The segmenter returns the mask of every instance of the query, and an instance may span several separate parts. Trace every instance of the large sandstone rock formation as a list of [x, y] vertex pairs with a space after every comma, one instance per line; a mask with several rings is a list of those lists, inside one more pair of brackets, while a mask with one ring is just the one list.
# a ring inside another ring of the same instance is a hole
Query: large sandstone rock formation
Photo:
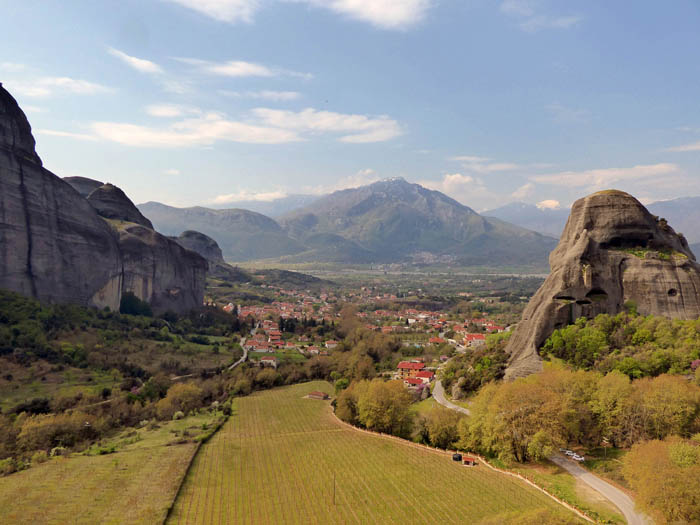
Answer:
[[200, 232], [189, 230], [182, 233], [177, 237], [169, 237], [183, 247], [200, 255], [206, 259], [208, 264], [208, 275], [219, 279], [236, 282], [249, 281], [254, 280], [253, 276], [244, 271], [225, 262], [221, 249], [216, 241], [212, 238]]
[[133, 292], [139, 299], [149, 302], [155, 314], [169, 310], [183, 312], [202, 305], [206, 281], [207, 261], [193, 250], [155, 231], [150, 220], [146, 218], [119, 187], [82, 177], [66, 179], [70, 184], [88, 194], [86, 198], [98, 214], [109, 223], [118, 236], [119, 247], [122, 258], [122, 292]]
[[176, 242], [188, 250], [193, 251], [199, 254], [210, 262], [221, 263], [225, 262], [221, 249], [216, 241], [207, 235], [193, 230], [188, 230], [183, 232], [177, 237], [170, 237]]
[[109, 219], [131, 222], [153, 229], [151, 221], [145, 217], [125, 194], [121, 189], [111, 184], [107, 183], [93, 190], [87, 197], [88, 201], [102, 217]]
[[69, 184], [84, 197], [86, 198], [96, 189], [100, 187], [104, 184], [103, 182], [88, 178], [79, 176], [73, 176], [69, 177], [64, 177], [61, 179]]
[[629, 194], [614, 190], [596, 193], [575, 202], [559, 244], [550, 256], [551, 273], [528, 305], [507, 346], [510, 358], [505, 378], [513, 378], [540, 371], [543, 365], [537, 351], [555, 329], [565, 326], [582, 316], [589, 318], [601, 313], [616, 314], [622, 310], [626, 301], [634, 301], [640, 314], [650, 314], [682, 319], [700, 318], [700, 268], [684, 237], [677, 234], [665, 221], [650, 214], [642, 204]]
[[202, 305], [207, 269], [207, 261], [199, 255], [182, 247], [177, 243], [151, 229], [136, 223], [123, 222], [115, 226], [119, 233], [119, 244], [123, 259], [123, 289], [150, 303], [154, 312], [159, 313], [169, 310], [183, 312]]
[[29, 123], [13, 97], [0, 85], [0, 287], [48, 302], [69, 302], [118, 309], [121, 295], [121, 259], [116, 235], [85, 200], [68, 184], [44, 168], [35, 150], [35, 143]]
[[64, 181], [45, 169], [36, 151], [29, 123], [14, 99], [0, 84], [0, 286], [46, 302], [68, 302], [118, 310], [122, 293], [129, 291], [149, 302], [156, 313], [168, 310], [183, 312], [202, 305], [207, 265], [206, 260], [153, 230], [152, 225], [118, 187], [82, 177], [72, 177]]

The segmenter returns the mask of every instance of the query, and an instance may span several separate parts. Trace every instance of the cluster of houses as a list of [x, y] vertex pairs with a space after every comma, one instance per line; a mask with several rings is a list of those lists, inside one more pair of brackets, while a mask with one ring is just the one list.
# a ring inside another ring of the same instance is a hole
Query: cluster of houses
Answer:
[[397, 367], [397, 377], [402, 380], [408, 388], [417, 389], [421, 388], [425, 385], [429, 385], [431, 381], [433, 381], [435, 375], [433, 371], [427, 370], [424, 362], [420, 360], [412, 360], [410, 361], [401, 361]]

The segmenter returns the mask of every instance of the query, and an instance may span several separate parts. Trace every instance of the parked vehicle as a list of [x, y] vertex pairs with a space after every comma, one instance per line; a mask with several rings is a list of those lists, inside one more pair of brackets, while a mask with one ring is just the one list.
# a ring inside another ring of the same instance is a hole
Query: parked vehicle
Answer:
[[462, 460], [462, 455], [458, 453], [454, 453], [452, 457], [453, 461], [457, 461], [461, 462]]
[[576, 453], [570, 450], [565, 450], [564, 453], [565, 455], [570, 456], [574, 456], [575, 454]]
[[577, 454], [573, 454], [575, 455], [571, 456], [572, 459], [578, 462], [581, 462], [585, 460], [585, 458], [584, 457]]

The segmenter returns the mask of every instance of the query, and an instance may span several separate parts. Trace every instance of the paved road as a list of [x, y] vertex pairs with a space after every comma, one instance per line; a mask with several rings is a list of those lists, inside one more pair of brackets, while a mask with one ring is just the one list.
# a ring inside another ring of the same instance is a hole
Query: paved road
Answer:
[[432, 394], [435, 400], [440, 404], [446, 407], [460, 412], [467, 415], [470, 415], [470, 411], [463, 407], [457, 405], [446, 399], [444, 389], [441, 383], [441, 381], [436, 379]]
[[[228, 370], [232, 370], [240, 364], [246, 361], [248, 356], [248, 350], [245, 348], [246, 338], [241, 338], [240, 345], [243, 349], [243, 356], [229, 367]], [[251, 331], [250, 337], [254, 336], [256, 332], [259, 325], [256, 325]]]
[[[580, 480], [598, 492], [619, 508], [629, 525], [650, 525], [654, 522], [644, 514], [635, 510], [635, 505], [633, 500], [626, 494], [617, 488], [571, 461], [562, 456], [559, 455], [550, 457], [549, 459], [566, 470], [576, 478]], [[432, 395], [438, 403], [448, 408], [470, 415], [470, 410], [455, 404], [446, 399], [444, 389], [440, 381], [436, 379]]]
[[633, 500], [626, 494], [609, 483], [599, 478], [573, 462], [559, 455], [548, 458], [552, 461], [566, 470], [575, 477], [588, 485], [612, 502], [615, 506], [619, 508], [630, 525], [648, 525], [654, 522], [644, 514], [635, 510], [635, 505]]

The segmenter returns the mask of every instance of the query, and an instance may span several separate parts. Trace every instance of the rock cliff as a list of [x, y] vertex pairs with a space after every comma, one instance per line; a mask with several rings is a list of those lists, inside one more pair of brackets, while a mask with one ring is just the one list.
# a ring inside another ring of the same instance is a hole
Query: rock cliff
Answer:
[[177, 237], [170, 237], [176, 242], [185, 248], [199, 254], [210, 262], [221, 263], [225, 262], [221, 249], [216, 241], [212, 238], [202, 233], [193, 230], [189, 230], [182, 233]]
[[43, 168], [41, 160], [35, 150], [35, 143], [29, 123], [15, 100], [0, 84], [0, 286], [46, 302], [68, 302], [118, 310], [122, 292], [132, 291], [140, 298], [149, 302], [156, 313], [168, 310], [183, 312], [202, 305], [208, 263], [203, 258], [153, 230], [151, 224], [118, 187], [81, 177], [72, 177], [65, 181]]
[[93, 190], [87, 197], [88, 202], [93, 206], [100, 216], [109, 219], [126, 221], [139, 224], [150, 229], [154, 229], [151, 221], [145, 217], [125, 194], [121, 189], [111, 184], [107, 183]]
[[77, 176], [72, 176], [70, 177], [64, 177], [61, 179], [69, 184], [84, 197], [86, 198], [96, 189], [100, 187], [105, 183], [89, 178]]
[[29, 123], [15, 100], [0, 84], [0, 287], [11, 290], [48, 302], [67, 302], [118, 309], [121, 295], [121, 257], [116, 236], [85, 199], [68, 184], [44, 168], [36, 150]]
[[208, 275], [216, 278], [234, 282], [246, 281], [250, 281], [254, 280], [253, 276], [237, 267], [232, 266], [225, 262], [221, 249], [216, 241], [212, 238], [200, 232], [189, 230], [184, 232], [177, 237], [169, 237], [183, 247], [200, 255], [206, 259], [208, 264]]
[[169, 310], [184, 312], [202, 305], [207, 269], [207, 261], [199, 255], [184, 248], [172, 240], [142, 225], [128, 222], [122, 222], [114, 225], [119, 233], [119, 243], [123, 260], [123, 289], [134, 293], [137, 297], [150, 303], [155, 314]]
[[634, 301], [640, 314], [665, 316], [670, 318], [689, 319], [700, 317], [700, 268], [684, 237], [677, 234], [664, 220], [650, 214], [642, 204], [629, 194], [614, 189], [593, 194], [575, 202], [558, 246], [549, 256], [551, 273], [528, 305], [507, 346], [510, 357], [505, 377], [510, 379], [540, 371], [543, 365], [537, 351], [555, 329], [568, 325], [581, 316], [591, 318], [601, 313], [617, 314], [627, 301]]

